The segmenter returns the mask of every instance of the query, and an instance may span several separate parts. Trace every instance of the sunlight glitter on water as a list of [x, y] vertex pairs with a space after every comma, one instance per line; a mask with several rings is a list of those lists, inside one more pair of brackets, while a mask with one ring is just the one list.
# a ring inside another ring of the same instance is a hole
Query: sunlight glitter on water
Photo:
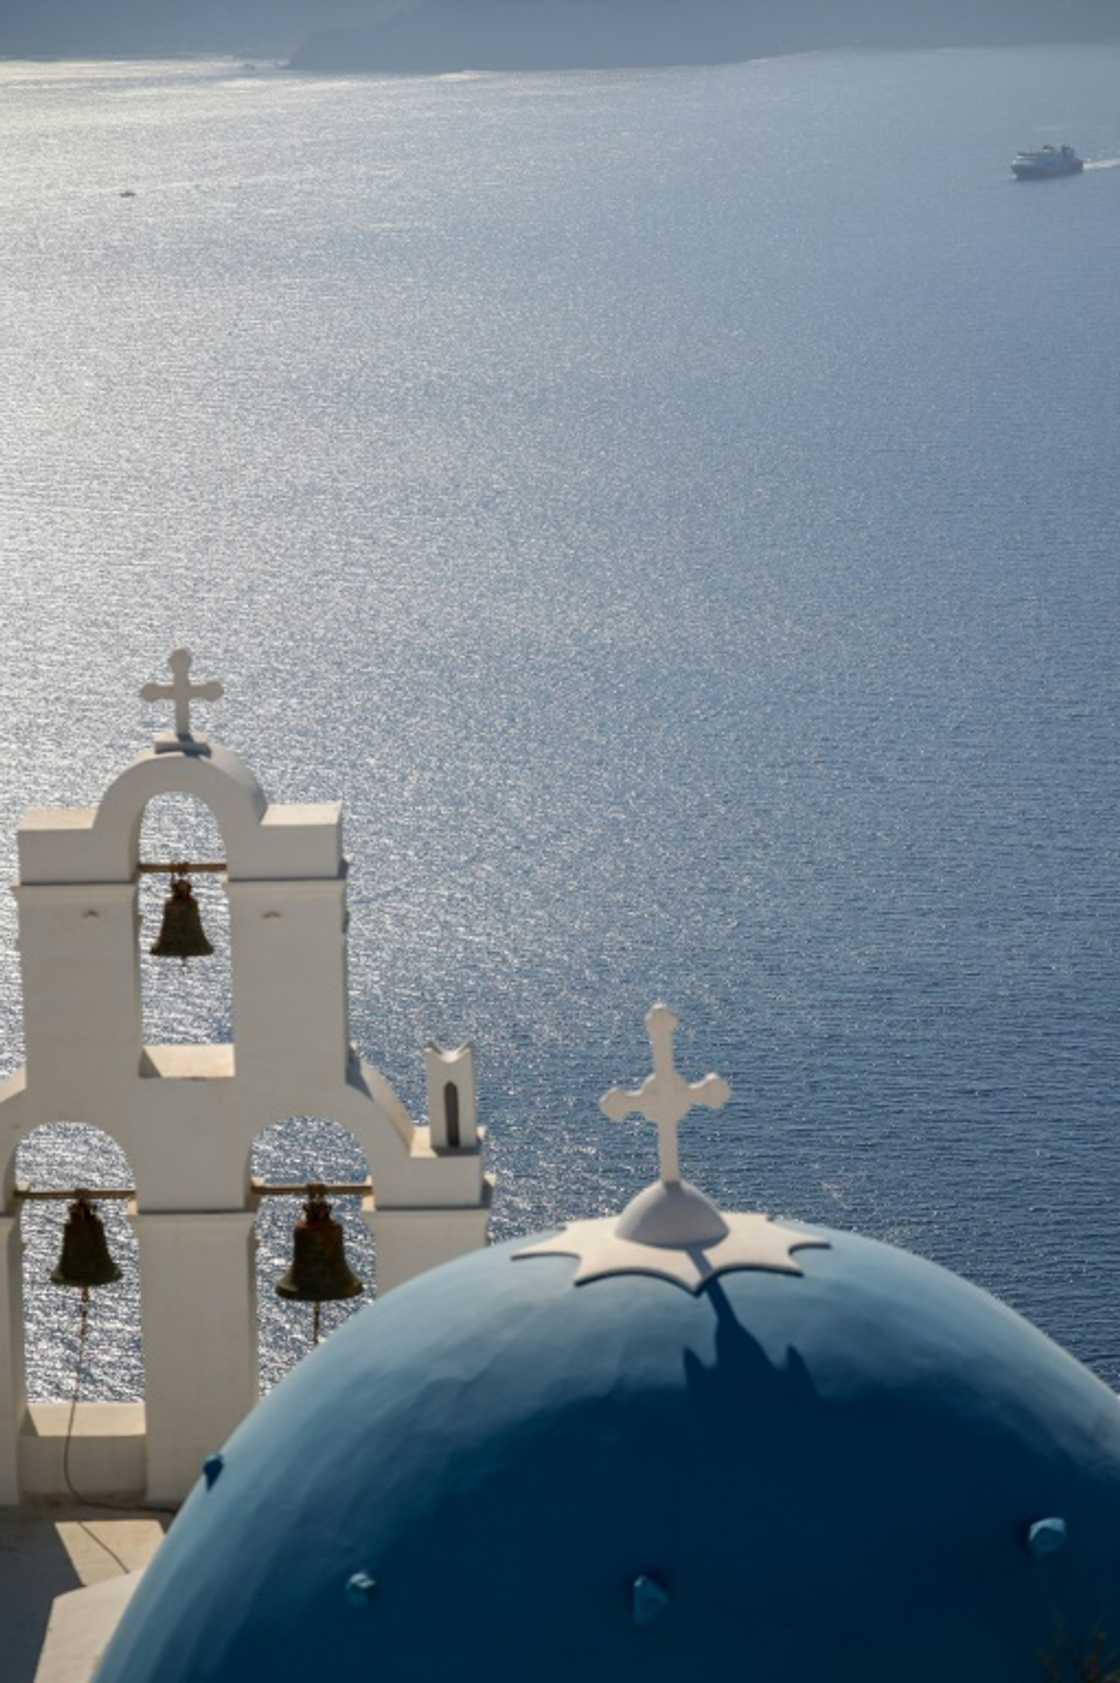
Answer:
[[[649, 75], [315, 81], [266, 72], [246, 86], [231, 64], [0, 66], [0, 371], [0, 605], [6, 629], [0, 835], [14, 877], [14, 830], [26, 805], [91, 805], [155, 725], [135, 694], [183, 641], [227, 688], [210, 726], [256, 768], [271, 799], [346, 801], [353, 1038], [421, 1116], [423, 1043], [475, 1040], [502, 1237], [617, 1207], [653, 1173], [646, 1131], [599, 1117], [598, 1094], [644, 1068], [643, 1011], [661, 993], [680, 1012], [685, 1066], [732, 1080], [729, 1110], [686, 1129], [685, 1169], [722, 1202], [852, 1226], [911, 1246], [998, 1290], [1111, 1379], [1120, 1378], [1120, 1254], [1112, 1224], [1118, 1032], [1115, 475], [1119, 175], [1101, 167], [1072, 192], [1006, 193], [1013, 147], [1060, 128], [1103, 165], [1119, 153], [1115, 52], [840, 55]], [[231, 1010], [222, 957], [173, 980], [144, 958], [146, 1032], [160, 1040], [223, 1037]], [[260, 1297], [267, 1378], [296, 1356], [306, 1329], [271, 1296], [296, 1205], [263, 1216]], [[33, 1391], [66, 1395], [72, 1302], [32, 1288]], [[90, 1384], [115, 1396], [138, 1384], [134, 1285], [121, 1283], [98, 1306], [111, 1325]], [[347, 1177], [351, 1150], [325, 1127], [306, 1165], [298, 1127], [259, 1146], [274, 1178]], [[23, 1057], [14, 905], [0, 907], [0, 1009], [7, 1071]], [[205, 814], [152, 812], [152, 845], [215, 846]], [[26, 1212], [35, 1280], [54, 1259], [53, 1215]], [[73, 1177], [39, 1135], [26, 1172]], [[373, 1265], [352, 1212], [340, 1211], [362, 1270]], [[145, 939], [159, 913], [156, 887], [144, 890]], [[225, 950], [218, 891], [204, 912]]]

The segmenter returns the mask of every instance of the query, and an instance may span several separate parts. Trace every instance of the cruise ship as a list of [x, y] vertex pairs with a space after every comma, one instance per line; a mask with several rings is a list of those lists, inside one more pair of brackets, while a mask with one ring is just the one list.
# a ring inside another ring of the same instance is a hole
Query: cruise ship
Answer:
[[1041, 179], [1078, 173], [1084, 169], [1084, 163], [1071, 146], [1064, 144], [1058, 148], [1048, 144], [1037, 150], [1021, 150], [1012, 161], [1011, 168], [1016, 179]]

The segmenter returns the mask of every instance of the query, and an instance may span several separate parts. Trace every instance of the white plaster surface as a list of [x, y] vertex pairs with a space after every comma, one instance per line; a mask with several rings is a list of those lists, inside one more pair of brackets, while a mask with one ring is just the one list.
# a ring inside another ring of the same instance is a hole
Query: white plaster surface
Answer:
[[142, 1576], [141, 1570], [58, 1596], [53, 1603], [44, 1644], [34, 1676], [34, 1683], [91, 1683], [98, 1663], [124, 1611]]
[[[126, 1509], [115, 1511], [57, 1503], [0, 1509], [0, 1676], [4, 1683], [87, 1683], [96, 1657], [107, 1641], [137, 1576], [160, 1545], [169, 1518]], [[85, 1598], [84, 1591], [94, 1585], [98, 1593]]]
[[486, 1244], [491, 1188], [487, 1182], [484, 1201], [479, 1206], [379, 1210], [367, 1221], [376, 1237], [378, 1290], [380, 1295], [426, 1270]]
[[13, 1504], [21, 1498], [20, 1437], [25, 1405], [22, 1287], [22, 1247], [18, 1215], [0, 1215], [0, 1505]]
[[[144, 1403], [81, 1403], [75, 1411], [70, 1458], [70, 1477], [76, 1491], [85, 1496], [99, 1497], [111, 1493], [129, 1493], [137, 1500], [146, 1489], [146, 1443]], [[20, 1485], [25, 1498], [49, 1497], [66, 1492], [64, 1453], [71, 1411], [69, 1402], [47, 1403], [30, 1403], [22, 1421], [19, 1439]]]
[[147, 1494], [149, 1501], [173, 1502], [182, 1498], [195, 1482], [204, 1457], [220, 1447], [259, 1398], [253, 1212], [233, 1210], [202, 1212], [173, 1210], [141, 1213], [133, 1218], [139, 1242], [142, 1330], [147, 1418]]

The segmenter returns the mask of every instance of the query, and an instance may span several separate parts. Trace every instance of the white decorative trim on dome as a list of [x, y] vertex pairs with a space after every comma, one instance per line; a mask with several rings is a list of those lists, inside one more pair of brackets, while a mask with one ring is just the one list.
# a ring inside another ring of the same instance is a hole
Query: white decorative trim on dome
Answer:
[[800, 1248], [831, 1248], [828, 1241], [779, 1223], [763, 1213], [725, 1214], [726, 1236], [713, 1243], [676, 1248], [626, 1240], [620, 1233], [620, 1219], [611, 1217], [572, 1223], [553, 1238], [515, 1253], [514, 1261], [547, 1256], [575, 1256], [579, 1265], [571, 1283], [576, 1286], [601, 1278], [627, 1274], [643, 1274], [665, 1279], [694, 1293], [719, 1274], [740, 1269], [802, 1276], [803, 1271], [789, 1253]]
[[675, 1068], [673, 1040], [680, 1021], [665, 1003], [652, 1005], [645, 1019], [653, 1056], [653, 1071], [636, 1090], [611, 1089], [600, 1102], [605, 1115], [618, 1121], [635, 1112], [658, 1125], [661, 1178], [632, 1199], [619, 1217], [571, 1223], [558, 1235], [514, 1254], [513, 1261], [548, 1255], [575, 1256], [579, 1262], [573, 1285], [616, 1274], [640, 1273], [662, 1277], [695, 1292], [720, 1272], [750, 1269], [799, 1275], [804, 1271], [790, 1258], [793, 1249], [830, 1248], [828, 1241], [780, 1224], [761, 1213], [724, 1214], [695, 1187], [680, 1178], [678, 1125], [696, 1103], [717, 1110], [730, 1098], [729, 1083], [714, 1073], [690, 1085]]
[[205, 739], [194, 737], [191, 730], [190, 706], [192, 700], [218, 700], [225, 691], [220, 680], [192, 684], [189, 677], [193, 656], [190, 649], [182, 647], [173, 651], [168, 660], [173, 679], [170, 684], [146, 683], [140, 693], [143, 700], [150, 701], [171, 700], [175, 708], [175, 734], [165, 732], [156, 737], [155, 752], [179, 751], [206, 755], [209, 751]]

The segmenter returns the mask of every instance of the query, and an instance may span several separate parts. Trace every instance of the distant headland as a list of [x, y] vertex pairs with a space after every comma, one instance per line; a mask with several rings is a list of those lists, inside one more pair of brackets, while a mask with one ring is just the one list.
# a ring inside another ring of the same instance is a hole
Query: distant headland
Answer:
[[735, 60], [768, 49], [761, 43], [775, 39], [775, 30], [741, 6], [721, 0], [691, 0], [687, 6], [652, 0], [640, 5], [631, 0], [557, 0], [549, 5], [528, 0], [422, 0], [419, 6], [374, 26], [324, 28], [313, 32], [291, 59], [293, 69], [365, 69], [418, 73], [451, 71], [464, 68], [503, 70], [595, 68]]
[[229, 52], [239, 57], [283, 58], [299, 71], [433, 73], [466, 69], [539, 70], [724, 63], [770, 55], [841, 48], [896, 49], [1051, 42], [1087, 43], [1120, 40], [1120, 7], [1115, 0], [791, 0], [222, 0], [220, 5], [183, 6], [182, 0], [8, 0], [0, 8], [0, 57], [136, 57]]
[[949, 0], [900, 8], [881, 0], [787, 0], [779, 7], [748, 0], [420, 0], [420, 4], [376, 24], [322, 28], [312, 32], [292, 56], [291, 68], [306, 71], [373, 71], [417, 74], [455, 71], [608, 68], [732, 62], [769, 54], [841, 47], [927, 47], [1120, 38], [1120, 18], [1114, 5], [1097, 0], [1066, 0], [1059, 14], [1049, 0]]

